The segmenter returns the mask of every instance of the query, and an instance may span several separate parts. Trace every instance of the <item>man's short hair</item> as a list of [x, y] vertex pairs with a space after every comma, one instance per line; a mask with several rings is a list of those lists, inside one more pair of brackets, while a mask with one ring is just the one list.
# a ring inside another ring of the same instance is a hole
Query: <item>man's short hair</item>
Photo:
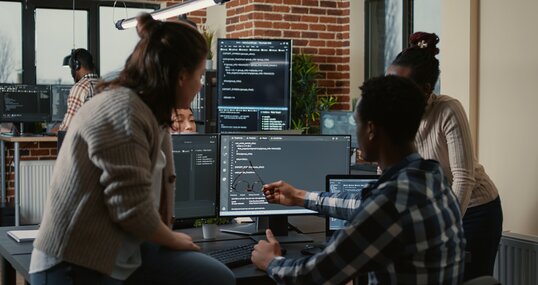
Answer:
[[76, 60], [80, 63], [80, 67], [81, 66], [88, 70], [93, 71], [95, 70], [95, 64], [94, 64], [92, 55], [85, 49], [81, 48], [74, 50], [71, 56], [74, 57], [70, 60], [74, 61]]
[[382, 128], [393, 142], [398, 145], [402, 145], [414, 141], [420, 122], [425, 110], [426, 102], [426, 96], [416, 84], [409, 79], [396, 76], [390, 75], [373, 78], [366, 81], [360, 88], [362, 92], [362, 97], [357, 106], [358, 117], [362, 123], [371, 121]]

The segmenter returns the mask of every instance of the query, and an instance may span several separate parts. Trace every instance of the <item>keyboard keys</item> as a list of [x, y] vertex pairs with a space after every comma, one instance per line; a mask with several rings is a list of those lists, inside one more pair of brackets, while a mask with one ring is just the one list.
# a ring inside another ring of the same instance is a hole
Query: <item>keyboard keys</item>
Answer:
[[204, 253], [216, 259], [224, 264], [230, 268], [238, 267], [244, 265], [251, 263], [251, 254], [256, 243], [255, 242], [234, 246], [228, 248], [210, 251]]

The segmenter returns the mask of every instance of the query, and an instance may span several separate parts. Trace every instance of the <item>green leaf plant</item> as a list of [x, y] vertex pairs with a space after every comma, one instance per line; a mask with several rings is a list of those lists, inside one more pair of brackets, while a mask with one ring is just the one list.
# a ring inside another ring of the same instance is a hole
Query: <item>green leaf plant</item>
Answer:
[[305, 134], [319, 132], [319, 128], [314, 127], [320, 116], [320, 112], [328, 110], [338, 102], [336, 96], [320, 95], [320, 90], [317, 81], [320, 75], [319, 69], [316, 63], [313, 62], [312, 56], [303, 54], [298, 54], [293, 56], [292, 73], [292, 128], [301, 130]]

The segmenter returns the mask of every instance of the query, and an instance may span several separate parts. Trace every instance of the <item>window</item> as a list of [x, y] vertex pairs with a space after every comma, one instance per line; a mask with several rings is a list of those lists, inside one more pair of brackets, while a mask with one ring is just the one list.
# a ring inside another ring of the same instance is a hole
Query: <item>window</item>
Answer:
[[[116, 32], [113, 21], [137, 15], [143, 11], [152, 11], [159, 8], [160, 4], [121, 2], [121, 7], [112, 8], [116, 1], [100, 0], [76, 0], [76, 8], [74, 20], [72, 6], [74, 1], [56, 0], [0, 0], [0, 47], [9, 44], [13, 53], [8, 59], [12, 60], [13, 65], [6, 65], [0, 57], [0, 73], [4, 70], [10, 70], [6, 80], [0, 74], [0, 82], [16, 82], [28, 84], [73, 84], [73, 79], [68, 68], [62, 65], [64, 57], [70, 54], [74, 41], [76, 48], [87, 48], [93, 56], [99, 74], [105, 74], [122, 67], [125, 60], [132, 50], [138, 38], [134, 29]], [[103, 73], [100, 70], [103, 63]], [[107, 37], [108, 32], [113, 33]], [[102, 31], [103, 35], [99, 36]]]
[[61, 65], [65, 56], [69, 55], [74, 43], [75, 48], [83, 48], [88, 49], [88, 12], [79, 10], [75, 11], [74, 20], [72, 10], [60, 9], [43, 9], [37, 8], [35, 15], [35, 21], [36, 25], [35, 32], [36, 37], [35, 44], [37, 84], [72, 84], [73, 80], [69, 68]]
[[152, 9], [117, 7], [99, 7], [99, 29], [100, 69], [101, 75], [105, 78], [109, 78], [113, 77], [122, 69], [129, 54], [131, 53], [139, 39], [135, 29], [121, 30], [116, 29], [114, 25], [116, 21], [125, 18], [135, 17], [143, 12], [150, 12], [154, 10]]
[[406, 11], [409, 4], [408, 0], [401, 1], [385, 0], [365, 0], [366, 42], [366, 55], [365, 74], [366, 78], [383, 75], [392, 61], [407, 43], [407, 32], [408, 20]]
[[22, 11], [21, 3], [0, 1], [0, 83], [18, 83], [22, 82]]
[[[408, 46], [408, 39], [410, 34], [416, 31], [432, 32], [440, 36], [441, 26], [441, 0], [404, 0], [400, 1], [388, 0], [365, 0], [365, 33], [366, 37], [365, 66], [365, 79], [384, 74], [389, 65], [401, 50]], [[435, 91], [438, 95], [439, 89], [439, 81], [435, 86]]]

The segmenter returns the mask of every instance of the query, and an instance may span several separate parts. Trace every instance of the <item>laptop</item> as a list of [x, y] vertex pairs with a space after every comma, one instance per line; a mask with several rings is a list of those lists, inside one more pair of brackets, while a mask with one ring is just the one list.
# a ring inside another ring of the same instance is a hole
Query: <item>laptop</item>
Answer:
[[[361, 174], [356, 175], [326, 175], [326, 191], [332, 193], [336, 193], [345, 191], [350, 192], [360, 193], [365, 186], [378, 180], [380, 176], [379, 175]], [[343, 228], [347, 225], [347, 221], [334, 218], [330, 217], [327, 217], [326, 222], [326, 233], [328, 240], [332, 235], [333, 233]]]

